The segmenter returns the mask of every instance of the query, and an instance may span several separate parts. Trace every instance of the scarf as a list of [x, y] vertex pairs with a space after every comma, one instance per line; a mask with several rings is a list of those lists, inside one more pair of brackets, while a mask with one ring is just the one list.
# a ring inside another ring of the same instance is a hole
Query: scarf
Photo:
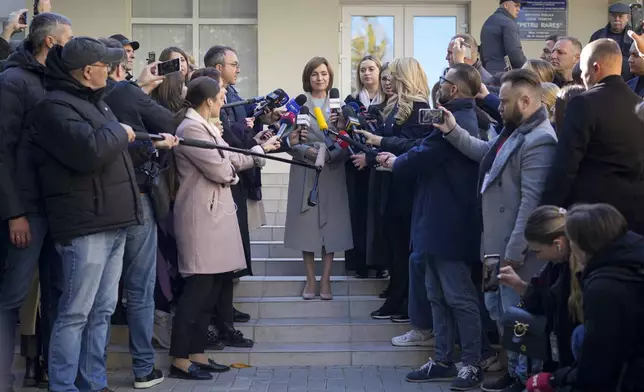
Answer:
[[378, 92], [374, 97], [373, 99], [370, 98], [367, 90], [363, 88], [359, 93], [358, 96], [359, 99], [366, 109], [368, 109], [370, 105], [376, 105], [381, 104], [384, 100], [383, 94], [381, 90], [378, 90]]

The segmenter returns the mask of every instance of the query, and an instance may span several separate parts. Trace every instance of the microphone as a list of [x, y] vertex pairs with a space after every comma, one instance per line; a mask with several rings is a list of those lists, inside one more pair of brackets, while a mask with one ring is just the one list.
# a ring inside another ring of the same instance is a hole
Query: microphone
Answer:
[[363, 113], [367, 110], [366, 109], [361, 103], [354, 102], [356, 101], [352, 101], [347, 104], [348, 105], [357, 113], [361, 114]]
[[281, 139], [284, 133], [289, 126], [294, 125], [296, 117], [292, 112], [286, 112], [281, 116], [280, 121], [280, 127], [276, 135], [279, 139]]
[[365, 145], [358, 142], [353, 139], [346, 134], [346, 132], [337, 132], [333, 130], [329, 130], [329, 133], [333, 134], [335, 136], [339, 139], [355, 147], [361, 151], [367, 153], [373, 153], [374, 151]]
[[[337, 142], [339, 146], [343, 149], [347, 149], [350, 153], [351, 155], [355, 155], [355, 152], [350, 144], [342, 139], [339, 139]], [[350, 137], [348, 133], [345, 131], [341, 131], [337, 134], [342, 135], [348, 138]]]
[[[306, 130], [311, 124], [310, 115], [310, 111], [308, 107], [304, 106], [300, 108], [300, 110], [296, 120], [296, 124], [301, 127], [301, 130]], [[300, 132], [299, 139], [299, 143], [302, 144], [302, 137]]]
[[302, 94], [293, 99], [291, 99], [286, 105], [286, 109], [287, 111], [292, 113], [297, 116], [299, 113], [302, 107], [306, 102], [307, 101], [307, 97], [303, 94]]
[[270, 110], [284, 105], [288, 102], [289, 98], [287, 94], [281, 89], [277, 89], [267, 95], [262, 103], [256, 108], [254, 112], [253, 117], [257, 118], [264, 114], [266, 109]]
[[373, 123], [367, 120], [366, 119], [364, 116], [359, 115], [358, 118], [359, 121], [362, 128], [369, 128], [369, 131], [374, 134], [376, 133], [376, 128], [373, 124]]
[[225, 109], [243, 105], [254, 104], [265, 100], [265, 96], [259, 96], [257, 97], [256, 97], [244, 100], [226, 104], [222, 106], [222, 109]]
[[347, 129], [351, 137], [352, 137], [363, 144], [366, 144], [366, 140], [363, 135], [358, 134], [356, 131], [361, 125], [360, 120], [356, 118], [356, 114], [354, 110], [353, 110], [351, 106], [347, 105], [342, 108], [343, 115], [347, 122]]
[[314, 110], [314, 114], [320, 129], [325, 135], [325, 144], [328, 150], [332, 152], [335, 148], [335, 145], [328, 135], [329, 133], [329, 128], [325, 118], [320, 108], [315, 106]]
[[313, 184], [313, 186], [308, 198], [307, 203], [309, 206], [314, 207], [318, 204], [318, 197], [319, 193], [318, 192], [319, 178], [321, 171], [324, 166], [326, 159], [326, 155], [327, 149], [321, 146], [319, 149], [318, 154], [315, 161], [316, 173]]
[[332, 88], [329, 92], [329, 107], [332, 113], [339, 115], [341, 109], [342, 103], [341, 103], [339, 90], [336, 88]]

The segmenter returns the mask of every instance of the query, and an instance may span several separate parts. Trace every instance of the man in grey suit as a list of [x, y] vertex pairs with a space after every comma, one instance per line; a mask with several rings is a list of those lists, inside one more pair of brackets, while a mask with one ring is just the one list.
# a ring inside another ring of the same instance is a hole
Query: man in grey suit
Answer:
[[[499, 136], [492, 141], [486, 142], [474, 137], [458, 126], [452, 115], [446, 111], [446, 121], [438, 126], [448, 141], [462, 153], [479, 163], [479, 191], [482, 205], [483, 221], [483, 250], [485, 255], [500, 258], [500, 266], [509, 265], [529, 276], [537, 272], [540, 267], [536, 261], [525, 262], [527, 246], [523, 233], [527, 218], [538, 205], [547, 173], [554, 156], [557, 140], [546, 110], [541, 103], [541, 90], [538, 76], [530, 70], [518, 69], [509, 72], [503, 76], [499, 98], [492, 96], [486, 99], [497, 99], [499, 111], [504, 124]], [[517, 353], [509, 353], [508, 374], [501, 379], [483, 385], [483, 391], [507, 391], [522, 390], [529, 373], [516, 371], [519, 360]], [[499, 320], [503, 312], [520, 301], [520, 295], [508, 287], [500, 287], [498, 291], [486, 293], [486, 305], [493, 319]]]

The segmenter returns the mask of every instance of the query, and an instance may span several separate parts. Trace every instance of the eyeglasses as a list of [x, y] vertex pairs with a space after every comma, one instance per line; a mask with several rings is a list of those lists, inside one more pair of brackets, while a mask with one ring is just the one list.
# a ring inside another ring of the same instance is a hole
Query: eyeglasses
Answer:
[[450, 84], [456, 86], [454, 82], [449, 81], [449, 80], [442, 76], [439, 77], [439, 82], [441, 85], [445, 83], [449, 83]]
[[240, 69], [240, 64], [238, 63], [227, 63], [226, 65], [232, 66], [233, 67], [237, 69]]

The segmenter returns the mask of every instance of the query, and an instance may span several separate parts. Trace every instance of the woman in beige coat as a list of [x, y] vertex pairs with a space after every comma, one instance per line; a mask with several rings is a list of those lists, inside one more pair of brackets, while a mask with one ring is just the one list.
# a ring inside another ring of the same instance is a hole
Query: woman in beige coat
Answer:
[[[263, 160], [235, 153], [214, 149], [203, 149], [181, 145], [175, 149], [176, 165], [180, 184], [174, 207], [174, 222], [178, 253], [179, 272], [185, 277], [184, 291], [179, 302], [172, 330], [170, 354], [174, 359], [170, 371], [170, 377], [197, 380], [212, 379], [211, 372], [222, 372], [230, 369], [226, 366], [217, 364], [205, 355], [208, 324], [214, 301], [217, 307], [219, 318], [232, 323], [233, 272], [245, 268], [246, 264], [236, 214], [236, 207], [229, 186], [238, 182], [237, 172], [263, 164]], [[218, 117], [224, 101], [225, 91], [214, 79], [201, 77], [189, 82], [184, 108], [177, 114], [182, 121], [177, 131], [177, 136], [210, 142], [226, 146], [220, 131], [212, 122]], [[262, 147], [256, 146], [257, 152], [263, 152]]]

